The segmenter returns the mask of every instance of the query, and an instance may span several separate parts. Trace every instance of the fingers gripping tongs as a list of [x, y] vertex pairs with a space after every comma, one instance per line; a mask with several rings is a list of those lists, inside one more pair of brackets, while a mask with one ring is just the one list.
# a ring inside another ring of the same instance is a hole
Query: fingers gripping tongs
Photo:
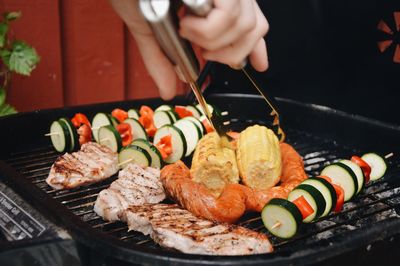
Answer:
[[[214, 115], [210, 113], [205, 100], [197, 83], [199, 76], [199, 68], [198, 63], [190, 43], [180, 37], [178, 31], [178, 23], [176, 15], [176, 10], [173, 10], [172, 3], [177, 1], [163, 0], [139, 0], [139, 6], [142, 13], [151, 26], [156, 37], [160, 45], [164, 52], [176, 69], [178, 75], [181, 80], [189, 84], [192, 89], [195, 96], [211, 124], [219, 135], [225, 140], [229, 139], [226, 133], [221, 117]], [[247, 62], [243, 62], [243, 64], [239, 67], [266, 101], [271, 110], [270, 114], [274, 119], [273, 124], [275, 131], [282, 142], [286, 136], [280, 126], [278, 113], [272, 104], [271, 101], [261, 89], [246, 69]], [[212, 0], [182, 0], [186, 7], [194, 14], [200, 16], [205, 16], [213, 9]]]
[[229, 143], [224, 140], [230, 140], [226, 133], [224, 126], [220, 117], [211, 113], [199, 87], [196, 81], [199, 76], [199, 65], [192, 48], [190, 44], [179, 36], [177, 22], [176, 11], [172, 3], [177, 1], [161, 0], [139, 0], [139, 7], [142, 13], [151, 26], [156, 38], [165, 54], [174, 66], [178, 75], [181, 80], [189, 84], [193, 91], [204, 113], [215, 130], [220, 136], [223, 141], [223, 144], [229, 146]]

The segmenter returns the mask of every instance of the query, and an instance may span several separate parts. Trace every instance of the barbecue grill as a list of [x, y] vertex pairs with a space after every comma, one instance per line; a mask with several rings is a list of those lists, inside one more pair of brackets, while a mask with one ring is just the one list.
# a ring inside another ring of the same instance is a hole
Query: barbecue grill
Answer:
[[[303, 224], [294, 239], [281, 240], [269, 235], [257, 213], [247, 213], [238, 223], [244, 226], [268, 234], [275, 248], [274, 253], [248, 256], [210, 256], [185, 254], [162, 248], [153, 242], [150, 237], [132, 231], [128, 233], [126, 224], [119, 222], [105, 222], [93, 212], [93, 205], [99, 192], [109, 186], [116, 176], [102, 182], [89, 186], [66, 191], [56, 191], [44, 183], [52, 164], [59, 155], [53, 148], [50, 141], [44, 134], [48, 132], [50, 122], [63, 116], [71, 117], [77, 112], [85, 113], [89, 117], [93, 117], [98, 111], [110, 112], [117, 107], [125, 109], [133, 107], [137, 108], [144, 104], [155, 107], [165, 103], [159, 99], [151, 99], [109, 103], [23, 113], [0, 119], [0, 137], [1, 143], [0, 160], [0, 180], [15, 191], [55, 224], [62, 226], [72, 235], [81, 248], [114, 263], [163, 264], [179, 264], [202, 265], [206, 264], [245, 265], [262, 264], [266, 265], [323, 263], [354, 262], [386, 262], [400, 254], [392, 253], [376, 257], [376, 251], [379, 254], [400, 248], [400, 160], [398, 155], [400, 144], [400, 127], [321, 106], [302, 103], [293, 100], [277, 98], [288, 143], [292, 144], [303, 157], [306, 171], [310, 175], [317, 175], [323, 167], [337, 160], [373, 151], [384, 155], [393, 152], [394, 156], [388, 159], [388, 170], [383, 178], [367, 185], [361, 194], [345, 205], [342, 212], [330, 215], [312, 224]], [[251, 124], [269, 124], [264, 101], [261, 97], [253, 95], [233, 94], [214, 94], [207, 97], [209, 102], [229, 112], [230, 126], [235, 130], [240, 130]], [[168, 104], [187, 104], [184, 98], [176, 98]]]

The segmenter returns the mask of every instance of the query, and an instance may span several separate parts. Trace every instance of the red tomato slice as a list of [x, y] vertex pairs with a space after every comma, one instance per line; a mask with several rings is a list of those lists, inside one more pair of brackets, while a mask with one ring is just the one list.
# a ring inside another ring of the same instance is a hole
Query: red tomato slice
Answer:
[[117, 126], [116, 128], [119, 133], [120, 133], [122, 140], [122, 144], [124, 147], [129, 145], [132, 141], [133, 139], [131, 127], [128, 123], [122, 123], [118, 125]]
[[91, 128], [90, 126], [86, 124], [82, 124], [77, 131], [79, 135], [79, 141], [80, 145], [82, 145], [91, 141], [92, 139], [92, 133]]
[[91, 127], [91, 125], [88, 119], [85, 115], [81, 113], [78, 113], [74, 115], [74, 116], [71, 120], [72, 124], [77, 128], [78, 128], [83, 124], [85, 124], [89, 126], [90, 129]]
[[297, 207], [301, 213], [302, 215], [303, 220], [313, 213], [314, 213], [314, 209], [312, 207], [307, 201], [304, 197], [305, 196], [300, 196], [300, 197], [293, 201], [293, 202]]
[[185, 106], [182, 106], [178, 105], [176, 106], [175, 107], [175, 111], [181, 119], [182, 118], [190, 116], [193, 116], [193, 113], [191, 111], [187, 110]]
[[125, 111], [121, 109], [117, 108], [113, 110], [111, 114], [114, 117], [120, 122], [118, 123], [123, 123], [124, 120], [128, 118], [128, 113]]
[[370, 165], [361, 158], [357, 156], [352, 156], [350, 160], [360, 166], [364, 174], [365, 179], [365, 183], [368, 183], [370, 181], [370, 177], [371, 169]]

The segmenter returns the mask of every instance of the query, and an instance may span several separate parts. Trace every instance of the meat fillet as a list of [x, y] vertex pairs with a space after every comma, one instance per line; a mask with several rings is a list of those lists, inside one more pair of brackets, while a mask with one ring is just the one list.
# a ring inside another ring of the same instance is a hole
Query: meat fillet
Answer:
[[273, 249], [271, 243], [265, 235], [240, 226], [227, 224], [219, 224], [195, 216], [188, 211], [175, 204], [148, 204], [139, 206], [130, 206], [126, 211], [126, 217], [129, 229], [141, 232], [146, 235], [150, 234], [151, 238], [161, 246], [174, 249], [186, 253], [195, 254], [218, 255], [242, 255], [266, 253], [272, 252]]
[[105, 220], [109, 221], [126, 220], [125, 215], [125, 211], [129, 205], [141, 205], [147, 203], [158, 203], [165, 199], [166, 196], [160, 179], [160, 170], [155, 168], [148, 167], [144, 169], [137, 165], [133, 164], [129, 164], [128, 166], [119, 172], [118, 179], [111, 183], [110, 187], [101, 191], [98, 196], [94, 206], [94, 211]]
[[113, 152], [107, 147], [90, 141], [89, 143], [83, 144], [80, 150], [71, 154], [67, 153], [57, 158], [51, 168], [49, 175], [46, 180], [47, 184], [56, 189], [70, 189], [99, 182], [115, 174], [118, 170], [118, 159], [117, 154]]

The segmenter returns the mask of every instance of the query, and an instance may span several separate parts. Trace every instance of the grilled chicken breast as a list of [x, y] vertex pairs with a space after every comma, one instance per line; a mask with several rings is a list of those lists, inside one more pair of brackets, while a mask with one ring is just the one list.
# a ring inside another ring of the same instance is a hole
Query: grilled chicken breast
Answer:
[[185, 253], [196, 254], [219, 255], [243, 255], [265, 253], [272, 252], [273, 248], [267, 237], [263, 234], [248, 229], [237, 225], [219, 224], [195, 216], [188, 211], [175, 204], [148, 204], [139, 206], [130, 206], [126, 212], [126, 217], [129, 229], [141, 232], [146, 235], [150, 234], [151, 238], [161, 246], [178, 250]]
[[98, 196], [94, 206], [94, 211], [105, 220], [111, 221], [126, 220], [124, 212], [129, 205], [141, 205], [147, 203], [158, 203], [165, 199], [165, 193], [160, 178], [160, 170], [155, 168], [148, 167], [144, 169], [137, 165], [133, 164], [130, 164], [119, 172], [118, 179], [111, 183], [110, 187], [101, 191]]
[[99, 182], [115, 174], [118, 170], [118, 159], [117, 154], [113, 152], [107, 147], [101, 145], [94, 142], [83, 144], [80, 150], [71, 154], [67, 153], [57, 158], [51, 168], [49, 175], [46, 180], [47, 184], [56, 189], [70, 189]]

